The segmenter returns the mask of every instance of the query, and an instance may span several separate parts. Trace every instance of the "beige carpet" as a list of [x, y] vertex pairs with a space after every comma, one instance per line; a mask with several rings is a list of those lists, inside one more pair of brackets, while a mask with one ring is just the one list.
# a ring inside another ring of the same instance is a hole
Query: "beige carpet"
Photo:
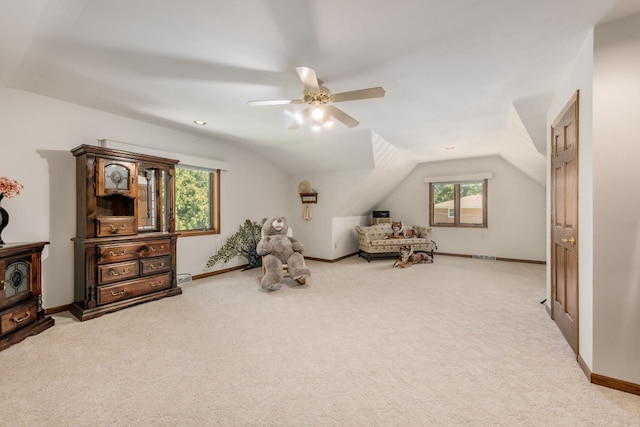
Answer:
[[355, 256], [333, 264], [308, 261], [313, 274], [305, 287], [286, 286], [270, 294], [258, 289], [258, 269], [228, 273], [183, 285], [184, 295], [148, 303], [82, 323], [65, 313], [55, 316], [56, 326], [0, 353], [0, 426], [395, 426], [640, 426], [640, 397], [589, 384], [570, 349], [540, 303], [545, 293], [545, 266], [439, 256], [434, 264], [392, 270], [392, 259], [368, 262]]

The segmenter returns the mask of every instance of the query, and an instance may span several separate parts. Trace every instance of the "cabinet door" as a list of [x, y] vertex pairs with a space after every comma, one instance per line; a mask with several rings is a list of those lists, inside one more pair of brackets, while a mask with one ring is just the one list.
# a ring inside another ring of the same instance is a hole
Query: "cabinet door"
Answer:
[[30, 298], [33, 295], [32, 282], [33, 284], [32, 275], [33, 277], [31, 256], [27, 256], [8, 258], [0, 260], [0, 307], [5, 307], [22, 300]]
[[96, 157], [96, 196], [106, 196], [118, 194], [132, 198], [137, 197], [137, 166], [136, 162], [130, 162], [106, 158]]

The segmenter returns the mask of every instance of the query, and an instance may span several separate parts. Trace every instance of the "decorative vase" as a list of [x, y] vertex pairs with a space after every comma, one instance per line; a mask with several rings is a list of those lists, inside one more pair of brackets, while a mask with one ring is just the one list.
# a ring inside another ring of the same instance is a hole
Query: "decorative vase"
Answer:
[[[5, 209], [0, 206], [0, 244], [4, 244], [5, 243], [2, 239], [1, 235], [3, 230], [7, 226], [9, 221], [9, 217], [8, 213]], [[4, 196], [3, 194], [0, 194], [0, 202], [1, 202]]]

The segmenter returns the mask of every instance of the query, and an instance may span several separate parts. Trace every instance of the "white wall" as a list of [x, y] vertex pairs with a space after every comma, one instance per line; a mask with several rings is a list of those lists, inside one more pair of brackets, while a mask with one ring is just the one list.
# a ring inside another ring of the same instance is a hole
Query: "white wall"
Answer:
[[[178, 272], [196, 274], [203, 272], [208, 257], [216, 251], [246, 218], [258, 220], [276, 210], [289, 214], [288, 177], [259, 155], [234, 145], [129, 119], [30, 93], [7, 88], [0, 88], [0, 175], [15, 179], [26, 187], [17, 198], [3, 200], [2, 204], [10, 214], [10, 223], [1, 236], [7, 242], [36, 241], [50, 241], [43, 258], [43, 304], [46, 309], [73, 303], [73, 245], [71, 240], [75, 235], [75, 158], [69, 151], [80, 144], [96, 144], [96, 140], [103, 138], [149, 146], [165, 151], [212, 157], [225, 161], [230, 167], [222, 176], [222, 202], [221, 223], [222, 235], [182, 238], [178, 239]], [[218, 269], [240, 264], [241, 260], [213, 268]]]
[[[640, 34], [640, 14], [598, 26], [588, 36], [554, 95], [547, 117], [547, 129], [576, 89], [580, 91], [579, 114], [579, 279], [579, 353], [591, 372], [636, 384], [640, 383], [640, 309], [640, 267], [638, 261], [640, 253], [640, 219], [637, 214], [640, 202], [632, 190], [640, 178], [637, 160], [640, 156], [640, 122], [637, 115], [640, 110]], [[624, 199], [624, 209], [616, 209], [612, 217], [612, 207], [619, 206]], [[549, 280], [547, 293], [550, 297]]]
[[[386, 198], [413, 169], [416, 163], [412, 156], [390, 144], [375, 132], [371, 132], [371, 152], [374, 168], [299, 174], [292, 176], [290, 184], [290, 199], [294, 214], [289, 220], [295, 231], [296, 238], [305, 244], [305, 255], [325, 259], [334, 259], [357, 251], [357, 241], [354, 226], [368, 224], [368, 220], [362, 220], [361, 216], [369, 217], [372, 208]], [[313, 221], [302, 220], [302, 206], [297, 190], [300, 181], [308, 181], [318, 194], [318, 204], [311, 205], [313, 210]], [[353, 239], [350, 243], [348, 235]]]
[[[592, 130], [593, 114], [593, 91], [592, 87], [593, 75], [593, 31], [590, 31], [576, 57], [555, 92], [547, 114], [547, 129], [551, 129], [551, 124], [572, 96], [579, 90], [579, 189], [578, 201], [579, 217], [578, 243], [579, 263], [579, 354], [593, 372], [593, 247], [593, 140]], [[551, 299], [550, 276], [550, 266], [551, 262], [550, 245], [546, 245], [547, 257], [547, 306], [550, 306]], [[550, 130], [547, 136], [547, 153], [550, 153]], [[547, 161], [547, 182], [550, 182], [550, 163]], [[547, 185], [547, 199], [550, 207], [550, 186]], [[550, 212], [547, 208], [546, 225], [550, 224]], [[550, 241], [550, 227], [547, 225], [547, 241]]]
[[[363, 215], [370, 215], [372, 207], [388, 196], [403, 178], [409, 173], [411, 169], [377, 168], [373, 169], [353, 170], [296, 175], [291, 178], [290, 187], [290, 203], [292, 207], [292, 214], [289, 221], [294, 230], [295, 235], [305, 246], [305, 255], [325, 259], [332, 259], [347, 254], [346, 249], [336, 248], [334, 237], [345, 232], [344, 228], [333, 230], [334, 224], [342, 227], [353, 222], [353, 227], [358, 224], [352, 221], [333, 221], [337, 218], [359, 217]], [[318, 193], [318, 203], [311, 205], [313, 212], [313, 220], [307, 221], [302, 219], [302, 205], [297, 190], [299, 181], [307, 180]]]
[[335, 259], [352, 254], [357, 253], [359, 248], [357, 233], [354, 227], [363, 225], [367, 226], [370, 225], [371, 219], [371, 215], [364, 215], [362, 216], [336, 217], [332, 218], [332, 240], [334, 245], [331, 259]]
[[381, 210], [389, 210], [392, 218], [408, 225], [429, 225], [429, 185], [423, 181], [428, 176], [467, 174], [486, 172], [493, 172], [493, 178], [488, 181], [488, 228], [482, 229], [432, 227], [432, 239], [437, 242], [439, 252], [472, 255], [483, 255], [526, 260], [544, 261], [545, 257], [545, 189], [498, 156], [456, 160], [419, 164], [413, 171], [388, 198], [375, 208]]
[[593, 371], [599, 374], [640, 384], [640, 214], [640, 198], [636, 189], [640, 181], [640, 169], [638, 165], [640, 154], [640, 14], [595, 28], [593, 83], [593, 124], [594, 196], [593, 234], [594, 346]]
[[[289, 194], [292, 213], [288, 219], [294, 231], [294, 237], [302, 242], [305, 246], [305, 256], [326, 259], [333, 259], [334, 250], [333, 231], [333, 217], [345, 215], [344, 207], [345, 203], [349, 203], [353, 196], [354, 189], [358, 188], [362, 183], [367, 181], [373, 170], [360, 170], [342, 171], [297, 175], [292, 177], [289, 186]], [[313, 220], [307, 221], [302, 219], [303, 207], [297, 189], [300, 181], [308, 181], [318, 194], [318, 203], [310, 205], [313, 212]]]

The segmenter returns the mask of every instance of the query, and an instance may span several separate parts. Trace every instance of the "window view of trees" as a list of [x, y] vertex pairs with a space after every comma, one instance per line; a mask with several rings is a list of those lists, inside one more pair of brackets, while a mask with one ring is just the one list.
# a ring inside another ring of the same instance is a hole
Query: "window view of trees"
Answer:
[[430, 224], [433, 226], [459, 226], [486, 227], [487, 223], [486, 202], [487, 180], [462, 183], [434, 183], [430, 184]]
[[[455, 185], [448, 183], [441, 184], [439, 183], [433, 183], [434, 201], [436, 204], [447, 201], [454, 200], [455, 194]], [[460, 184], [460, 197], [462, 198], [468, 196], [482, 194], [483, 192], [483, 182], [475, 182], [473, 183], [468, 183]]]
[[463, 198], [467, 196], [478, 195], [483, 194], [483, 182], [476, 182], [474, 183], [466, 183], [460, 184], [460, 197]]
[[211, 181], [210, 172], [177, 167], [175, 175], [176, 185], [176, 230], [182, 231], [195, 230], [208, 230], [212, 228], [211, 205]]

